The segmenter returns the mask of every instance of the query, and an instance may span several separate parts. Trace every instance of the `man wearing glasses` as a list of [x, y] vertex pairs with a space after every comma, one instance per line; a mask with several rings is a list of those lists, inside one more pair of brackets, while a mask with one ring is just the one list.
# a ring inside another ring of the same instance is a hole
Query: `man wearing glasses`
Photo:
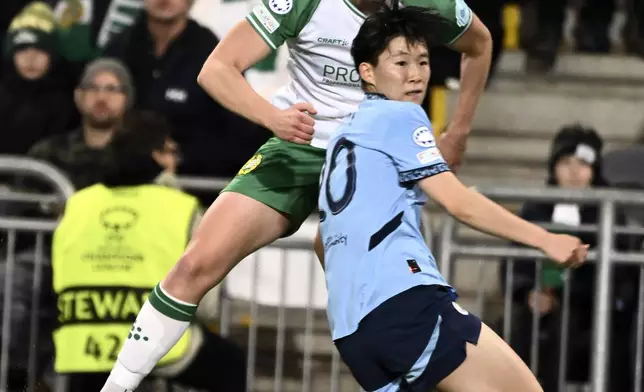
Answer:
[[47, 138], [34, 145], [27, 155], [48, 162], [65, 172], [77, 190], [101, 181], [102, 174], [110, 163], [110, 156], [105, 149], [121, 123], [126, 110], [133, 104], [134, 90], [129, 71], [121, 62], [111, 59], [99, 59], [89, 64], [84, 71], [81, 81], [74, 93], [75, 102], [81, 117], [80, 129]]

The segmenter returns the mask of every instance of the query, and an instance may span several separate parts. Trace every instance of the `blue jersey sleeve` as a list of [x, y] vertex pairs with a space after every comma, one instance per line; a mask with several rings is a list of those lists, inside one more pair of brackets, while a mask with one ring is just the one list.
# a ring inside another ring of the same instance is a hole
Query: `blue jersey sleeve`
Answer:
[[432, 127], [426, 114], [420, 106], [415, 104], [407, 104], [392, 111], [383, 142], [382, 151], [391, 157], [399, 173], [399, 182], [404, 183], [416, 181], [450, 170], [438, 148], [432, 132]]

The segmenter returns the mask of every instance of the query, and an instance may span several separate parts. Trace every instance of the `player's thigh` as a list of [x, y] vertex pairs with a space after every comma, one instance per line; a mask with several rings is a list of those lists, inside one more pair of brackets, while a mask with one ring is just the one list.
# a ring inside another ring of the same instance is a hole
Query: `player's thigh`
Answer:
[[232, 192], [227, 192], [220, 195], [207, 211], [192, 237], [184, 254], [163, 282], [163, 288], [167, 290], [174, 296], [195, 303], [200, 301], [207, 291], [219, 283], [236, 264], [256, 250], [274, 241], [289, 227], [288, 219], [279, 212], [247, 196]]
[[237, 175], [223, 191], [206, 213], [187, 250], [188, 260], [193, 253], [198, 256], [205, 254], [208, 262], [216, 264], [221, 268], [231, 268], [242, 259], [256, 250], [297, 229], [315, 207], [317, 200], [317, 186], [311, 188], [310, 183], [318, 184], [320, 159], [324, 151], [306, 146], [300, 146], [273, 138], [259, 148], [256, 154], [242, 167]]
[[324, 162], [325, 150], [314, 147], [285, 142], [276, 138], [272, 138], [243, 166], [239, 173], [223, 192], [236, 192], [250, 197], [278, 211], [289, 219], [289, 227], [281, 236], [288, 236], [298, 230], [301, 225], [317, 208], [317, 203], [321, 168]]
[[534, 376], [525, 364], [513, 350], [492, 330], [487, 325], [483, 324], [477, 345], [467, 344], [466, 348], [467, 356], [464, 362], [454, 371], [437, 385], [437, 391], [444, 392], [544, 392]]
[[260, 201], [246, 195], [234, 192], [225, 192], [220, 195], [206, 212], [199, 226], [193, 235], [186, 254], [195, 248], [202, 249], [211, 255], [211, 259], [226, 259], [236, 263], [253, 252], [274, 241], [282, 235], [289, 227], [289, 220], [285, 215]]

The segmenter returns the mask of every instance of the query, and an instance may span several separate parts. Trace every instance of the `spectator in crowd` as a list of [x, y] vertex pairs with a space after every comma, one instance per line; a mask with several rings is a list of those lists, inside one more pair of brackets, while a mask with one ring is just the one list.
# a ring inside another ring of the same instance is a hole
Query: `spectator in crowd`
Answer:
[[134, 91], [131, 77], [126, 67], [118, 61], [111, 59], [98, 59], [88, 65], [74, 94], [76, 105], [82, 117], [82, 124], [79, 129], [45, 139], [35, 145], [29, 152], [29, 156], [49, 162], [65, 172], [78, 190], [102, 181], [102, 174], [110, 163], [111, 158], [106, 148], [115, 132], [120, 128], [123, 117], [134, 98]]
[[[512, 293], [513, 297], [511, 345], [526, 363], [530, 364], [533, 313], [540, 317], [538, 374], [545, 392], [558, 392], [559, 351], [564, 281], [562, 270], [547, 262], [542, 266], [540, 291], [535, 291], [535, 260], [516, 260], [512, 264], [513, 272]], [[581, 189], [606, 185], [601, 173], [603, 141], [594, 130], [575, 125], [564, 127], [553, 140], [549, 162], [548, 185], [569, 188]], [[595, 293], [595, 264], [589, 263], [570, 273], [570, 297], [568, 339], [567, 380], [587, 381], [590, 363], [590, 352], [593, 323], [593, 304]], [[615, 269], [615, 280], [614, 305], [611, 348], [611, 391], [627, 391], [632, 380], [628, 368], [631, 321], [636, 308], [635, 295], [637, 274], [633, 274], [629, 267], [620, 266]], [[556, 224], [562, 227], [561, 231], [579, 237], [585, 243], [595, 247], [598, 242], [596, 233], [579, 232], [574, 228], [582, 224], [599, 224], [598, 206], [566, 203], [526, 203], [521, 210], [521, 217], [529, 221]], [[637, 245], [635, 239], [627, 236], [616, 236], [616, 247], [620, 250], [632, 249]], [[509, 259], [501, 262], [501, 282], [505, 282]], [[615, 224], [625, 225], [625, 216], [620, 213]]]
[[[552, 2], [536, 0], [530, 0], [523, 3], [522, 42], [528, 56], [526, 65], [529, 72], [540, 73], [549, 71], [555, 64], [557, 53], [561, 45], [567, 6], [569, 2], [564, 0]], [[618, 5], [618, 0], [585, 0], [578, 13], [578, 17], [574, 32], [576, 47], [577, 51], [592, 53], [608, 53], [611, 49], [609, 29]], [[622, 34], [628, 51], [638, 54], [644, 54], [641, 50], [644, 28], [641, 24], [644, 16], [644, 10], [640, 0], [627, 0], [626, 9], [627, 22]]]
[[143, 0], [48, 0], [55, 9], [60, 22], [61, 30], [61, 52], [66, 59], [75, 64], [82, 64], [95, 59], [100, 56], [101, 50], [113, 35], [132, 25], [143, 6]]
[[[56, 25], [51, 9], [43, 3], [36, 3], [15, 17], [9, 29], [4, 46], [5, 60], [5, 71], [0, 82], [0, 115], [3, 119], [0, 135], [0, 154], [25, 154], [38, 140], [66, 131], [76, 117], [71, 92], [68, 88], [65, 78], [61, 71], [56, 41]], [[34, 11], [40, 11], [41, 16], [35, 15]]]
[[197, 77], [205, 61], [219, 41], [211, 31], [188, 17], [192, 0], [144, 0], [144, 11], [133, 26], [114, 38], [109, 42], [105, 52], [108, 56], [120, 58], [131, 69], [137, 92], [136, 108], [152, 110], [165, 115], [173, 127], [173, 137], [181, 147], [185, 157], [179, 169], [180, 174], [232, 177], [246, 161], [270, 135], [254, 125], [225, 109], [207, 95], [197, 83]]
[[[7, 32], [11, 21], [29, 2], [29, 0], [2, 0], [0, 3], [0, 43], [5, 41]], [[3, 73], [5, 66], [4, 64], [0, 64], [0, 76]]]
[[[179, 159], [177, 145], [170, 137], [170, 126], [156, 113], [144, 112], [132, 116], [112, 142], [114, 164], [106, 174], [104, 182], [82, 190], [68, 200], [63, 218], [54, 235], [52, 258], [54, 289], [57, 293], [60, 325], [54, 333], [56, 352], [55, 367], [57, 372], [70, 374], [70, 392], [100, 391], [113, 365], [124, 339], [147, 339], [146, 335], [156, 332], [131, 326], [147, 295], [161, 278], [170, 270], [187, 245], [191, 231], [195, 229], [202, 214], [196, 198], [164, 184], [174, 175]], [[231, 342], [214, 334], [197, 322], [193, 325], [161, 363], [154, 374], [187, 387], [214, 392], [245, 392], [245, 360], [243, 350]], [[83, 301], [89, 309], [85, 315], [66, 311], [75, 301]]]

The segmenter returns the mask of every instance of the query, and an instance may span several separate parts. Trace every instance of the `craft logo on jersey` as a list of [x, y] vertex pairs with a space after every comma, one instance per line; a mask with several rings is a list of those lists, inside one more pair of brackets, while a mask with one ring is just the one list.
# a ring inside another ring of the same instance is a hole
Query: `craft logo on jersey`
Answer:
[[414, 143], [421, 147], [428, 148], [435, 146], [435, 142], [432, 133], [429, 128], [425, 126], [418, 127], [413, 133], [413, 139]]
[[332, 45], [336, 45], [345, 47], [349, 45], [349, 41], [345, 39], [328, 38], [322, 37], [317, 38], [317, 42], [324, 44]]
[[262, 160], [262, 155], [260, 154], [256, 154], [247, 161], [247, 163], [239, 170], [238, 175], [244, 175], [249, 173], [256, 169], [260, 164]]
[[286, 14], [292, 9], [293, 4], [293, 0], [269, 0], [269, 6], [271, 10], [272, 11], [277, 14], [281, 15]]

